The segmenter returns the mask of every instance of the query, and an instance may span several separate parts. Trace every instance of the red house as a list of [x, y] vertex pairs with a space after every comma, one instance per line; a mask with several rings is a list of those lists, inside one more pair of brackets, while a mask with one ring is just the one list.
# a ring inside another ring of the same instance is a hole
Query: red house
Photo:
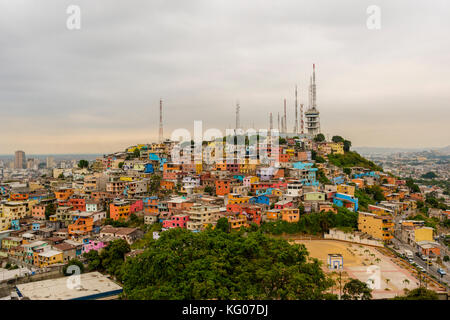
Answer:
[[178, 215], [173, 215], [170, 220], [167, 220], [163, 221], [163, 228], [174, 228], [178, 227], [182, 228], [186, 228], [187, 221], [189, 221], [189, 215], [185, 215], [182, 214]]

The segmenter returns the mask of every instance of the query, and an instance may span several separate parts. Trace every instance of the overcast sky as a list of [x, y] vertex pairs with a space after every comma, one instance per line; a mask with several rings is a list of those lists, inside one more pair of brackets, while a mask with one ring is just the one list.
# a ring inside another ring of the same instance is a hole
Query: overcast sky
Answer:
[[[193, 129], [193, 120], [203, 120], [203, 127], [224, 129], [235, 125], [235, 101], [240, 100], [242, 126], [247, 127], [268, 128], [268, 113], [282, 112], [284, 97], [288, 105], [288, 129], [294, 126], [294, 86], [299, 85], [300, 101], [307, 104], [307, 86], [314, 62], [316, 66], [318, 108], [321, 113], [321, 127], [324, 134], [344, 136], [357, 146], [412, 147], [438, 147], [450, 144], [450, 2], [445, 0], [424, 1], [373, 1], [227, 0], [148, 1], [144, 0], [70, 0], [0, 0], [0, 118], [0, 154], [10, 154], [19, 148], [29, 154], [60, 153], [103, 153], [122, 150], [128, 145], [150, 142], [157, 138], [159, 99], [164, 99], [164, 128], [166, 137], [176, 128]], [[66, 26], [68, 5], [78, 5], [81, 9], [81, 30], [69, 30]], [[368, 16], [366, 10], [369, 5], [378, 5], [381, 10], [381, 30], [368, 30], [366, 23]]]

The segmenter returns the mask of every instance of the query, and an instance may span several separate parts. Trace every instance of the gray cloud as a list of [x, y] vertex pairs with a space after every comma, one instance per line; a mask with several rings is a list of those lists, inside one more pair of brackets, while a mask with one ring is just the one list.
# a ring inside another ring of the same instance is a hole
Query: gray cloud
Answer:
[[[0, 128], [0, 153], [10, 153], [19, 148], [31, 153], [62, 152], [110, 152], [131, 144], [150, 141], [157, 136], [159, 98], [164, 98], [165, 135], [179, 127], [193, 128], [193, 120], [204, 120], [204, 128], [215, 127], [223, 129], [234, 123], [234, 104], [237, 99], [241, 102], [241, 122], [246, 126], [268, 127], [268, 112], [281, 112], [284, 97], [288, 98], [288, 116], [293, 127], [293, 89], [296, 83], [300, 86], [301, 100], [306, 103], [306, 90], [312, 63], [317, 63], [318, 101], [323, 131], [331, 135], [342, 134], [352, 140], [354, 145], [401, 147], [444, 146], [450, 141], [448, 126], [450, 93], [449, 83], [450, 71], [448, 34], [450, 30], [449, 14], [450, 8], [446, 1], [353, 1], [206, 1], [174, 1], [48, 0], [39, 2], [30, 0], [0, 1], [0, 116], [5, 122]], [[70, 32], [66, 27], [66, 7], [72, 4], [80, 5], [82, 13], [82, 29]], [[366, 29], [366, 8], [373, 3], [381, 7], [382, 28], [378, 32]]]

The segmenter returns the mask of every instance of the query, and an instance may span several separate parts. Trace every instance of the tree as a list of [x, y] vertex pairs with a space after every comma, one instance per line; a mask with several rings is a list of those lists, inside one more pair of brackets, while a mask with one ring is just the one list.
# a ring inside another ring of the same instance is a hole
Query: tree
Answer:
[[228, 219], [224, 218], [220, 218], [217, 222], [216, 226], [216, 230], [219, 230], [223, 232], [229, 232], [229, 226]]
[[88, 251], [90, 252], [84, 253], [84, 257], [88, 263], [88, 269], [89, 271], [102, 270], [102, 266], [101, 259], [98, 252], [99, 251], [93, 250]]
[[342, 299], [345, 300], [370, 300], [372, 297], [371, 291], [372, 291], [368, 286], [367, 284], [357, 279], [353, 279], [351, 278], [344, 286], [343, 290], [344, 294], [342, 295]]
[[427, 289], [422, 287], [421, 287], [411, 290], [404, 296], [395, 297], [394, 300], [438, 300], [439, 298], [436, 292]]
[[55, 214], [56, 213], [56, 209], [54, 203], [52, 202], [48, 204], [45, 208], [45, 219], [48, 220], [50, 216]]
[[345, 167], [344, 169], [343, 167], [343, 171], [346, 175], [350, 176], [348, 175], [351, 175], [351, 169], [347, 167]]
[[72, 272], [69, 271], [71, 271], [70, 268], [68, 273], [68, 270], [69, 266], [77, 266], [79, 270], [80, 274], [84, 272], [84, 266], [82, 262], [80, 260], [76, 259], [71, 259], [63, 268], [63, 273], [65, 276], [69, 276], [75, 274], [72, 269]]
[[119, 162], [118, 164], [118, 168], [121, 169], [122, 169], [122, 168], [124, 164], [124, 162]]
[[214, 191], [214, 187], [213, 189], [211, 186], [207, 186], [204, 188], [204, 192], [210, 195], [212, 195]]
[[412, 191], [410, 192], [416, 193], [420, 192], [420, 189], [418, 185], [414, 183], [414, 180], [410, 178], [406, 179], [406, 186]]
[[133, 152], [133, 158], [139, 158], [140, 156], [140, 150], [137, 148], [135, 148]]
[[60, 173], [58, 177], [58, 179], [64, 179], [65, 177], [63, 173]]
[[78, 163], [78, 167], [81, 168], [88, 168], [89, 164], [90, 163], [86, 160], [80, 160]]
[[279, 145], [283, 145], [287, 143], [287, 140], [283, 138], [280, 137], [279, 140]]
[[332, 141], [336, 143], [343, 142], [344, 142], [344, 139], [340, 136], [336, 136], [338, 135], [332, 137]]
[[430, 171], [431, 172], [428, 172], [422, 175], [421, 178], [426, 179], [432, 179], [437, 178], [437, 176], [434, 172]]
[[344, 140], [344, 152], [349, 152], [352, 144], [351, 141], [348, 140]]
[[318, 134], [314, 137], [314, 141], [317, 142], [321, 142], [325, 141], [325, 137], [324, 134], [320, 133]]
[[161, 176], [156, 174], [155, 174], [151, 176], [150, 181], [150, 192], [153, 193], [153, 194], [158, 192], [160, 188], [161, 178]]

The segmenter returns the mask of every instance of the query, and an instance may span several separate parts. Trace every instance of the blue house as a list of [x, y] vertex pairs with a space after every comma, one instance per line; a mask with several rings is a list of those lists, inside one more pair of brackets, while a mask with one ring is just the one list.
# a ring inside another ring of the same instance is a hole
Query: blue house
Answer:
[[343, 176], [337, 176], [339, 177], [335, 177], [332, 179], [334, 184], [343, 184], [345, 181]]
[[154, 173], [154, 171], [153, 164], [151, 163], [147, 163], [146, 165], [145, 163], [145, 168], [144, 173]]
[[376, 171], [369, 171], [371, 172], [367, 172], [358, 174], [354, 174], [353, 177], [354, 178], [356, 179], [359, 178], [366, 176], [370, 177], [379, 178], [379, 175], [374, 172]]
[[149, 160], [160, 161], [160, 158], [157, 154], [153, 153], [149, 153]]
[[353, 210], [355, 213], [358, 209], [358, 198], [354, 197], [351, 196], [346, 194], [336, 193], [333, 199], [333, 203], [340, 207], [344, 207]]
[[17, 219], [13, 220], [11, 222], [11, 229], [16, 230], [20, 230], [20, 221]]
[[250, 198], [249, 202], [253, 204], [261, 204], [270, 205], [270, 198], [266, 195], [260, 195], [258, 196], [257, 196]]

